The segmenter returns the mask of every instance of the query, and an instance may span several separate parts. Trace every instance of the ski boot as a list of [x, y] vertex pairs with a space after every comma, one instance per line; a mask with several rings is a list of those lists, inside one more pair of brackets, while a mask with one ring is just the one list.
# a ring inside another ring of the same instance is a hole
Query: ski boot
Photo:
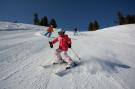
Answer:
[[52, 63], [54, 64], [60, 64], [67, 63], [62, 59], [58, 60], [54, 62]]
[[72, 62], [72, 63], [67, 65], [66, 70], [76, 66], [78, 65], [74, 62]]

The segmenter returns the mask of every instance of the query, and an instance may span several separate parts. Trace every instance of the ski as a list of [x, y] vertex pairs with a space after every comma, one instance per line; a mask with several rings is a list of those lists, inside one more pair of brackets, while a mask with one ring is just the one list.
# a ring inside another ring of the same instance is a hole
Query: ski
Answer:
[[53, 63], [45, 65], [39, 65], [42, 67], [46, 69], [51, 68], [53, 68], [59, 65], [68, 64], [65, 62], [61, 63]]
[[67, 67], [63, 69], [61, 69], [54, 73], [58, 76], [61, 77], [62, 77], [72, 71], [72, 69], [78, 66], [80, 64], [76, 64], [72, 67]]
[[55, 73], [57, 76], [62, 77], [67, 74], [72, 70], [68, 69], [65, 68], [65, 69], [60, 70]]

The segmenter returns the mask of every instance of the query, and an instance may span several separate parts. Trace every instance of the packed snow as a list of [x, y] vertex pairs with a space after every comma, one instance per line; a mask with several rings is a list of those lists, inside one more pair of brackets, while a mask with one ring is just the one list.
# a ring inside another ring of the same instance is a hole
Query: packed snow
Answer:
[[[72, 40], [72, 49], [69, 49], [68, 53], [74, 61], [75, 61], [81, 64], [74, 68], [69, 71], [65, 75], [61, 77], [56, 75], [55, 73], [66, 65], [59, 65], [54, 67], [48, 68], [41, 67], [50, 64], [56, 59], [54, 55], [55, 50], [58, 46], [58, 44], [54, 45], [54, 49], [49, 47], [48, 41], [52, 40], [58, 35], [57, 33], [59, 29], [54, 29], [54, 32], [51, 38], [44, 36], [47, 29], [47, 27], [20, 23], [0, 22], [0, 89], [135, 89], [135, 50], [135, 24], [116, 26], [98, 30], [99, 31], [85, 32], [79, 32], [79, 36], [74, 36], [72, 31], [68, 31], [66, 32]], [[78, 60], [77, 54], [82, 60]], [[76, 54], [72, 51], [75, 50]]]

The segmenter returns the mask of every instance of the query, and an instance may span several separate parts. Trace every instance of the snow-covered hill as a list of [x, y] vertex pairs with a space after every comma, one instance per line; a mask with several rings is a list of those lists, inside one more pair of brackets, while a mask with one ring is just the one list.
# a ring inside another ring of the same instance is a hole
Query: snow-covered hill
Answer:
[[60, 77], [54, 74], [54, 73], [62, 67], [64, 67], [64, 65], [57, 66], [52, 68], [45, 69], [40, 65], [46, 65], [53, 62], [55, 60], [54, 53], [55, 48], [57, 48], [56, 44], [52, 50], [49, 46], [47, 42], [57, 36], [57, 30], [56, 28], [52, 38], [48, 38], [42, 35], [46, 32], [47, 27], [43, 27], [25, 24], [13, 23], [4, 22], [0, 22], [0, 89], [135, 89], [135, 60], [134, 61], [135, 55], [135, 24], [119, 26], [102, 29], [98, 31], [94, 32], [80, 32], [78, 36], [73, 36], [73, 32], [66, 32], [72, 40], [72, 47], [77, 54], [81, 57], [81, 60], [79, 61], [76, 56], [70, 48], [68, 53], [69, 53], [73, 60], [80, 62], [80, 65], [70, 71], [64, 76]]

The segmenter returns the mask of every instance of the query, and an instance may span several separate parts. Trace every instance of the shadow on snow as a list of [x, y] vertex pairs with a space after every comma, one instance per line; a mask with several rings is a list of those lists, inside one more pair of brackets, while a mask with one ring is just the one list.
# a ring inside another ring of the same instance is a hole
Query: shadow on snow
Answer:
[[91, 60], [87, 60], [83, 61], [83, 64], [88, 66], [85, 66], [88, 72], [90, 72], [92, 74], [96, 74], [98, 72], [106, 72], [110, 74], [114, 73], [118, 73], [120, 71], [117, 71], [121, 68], [126, 69], [132, 68], [131, 67], [127, 65], [122, 63], [119, 61], [114, 59], [113, 61], [109, 60], [105, 60], [94, 57], [94, 58], [89, 59]]

